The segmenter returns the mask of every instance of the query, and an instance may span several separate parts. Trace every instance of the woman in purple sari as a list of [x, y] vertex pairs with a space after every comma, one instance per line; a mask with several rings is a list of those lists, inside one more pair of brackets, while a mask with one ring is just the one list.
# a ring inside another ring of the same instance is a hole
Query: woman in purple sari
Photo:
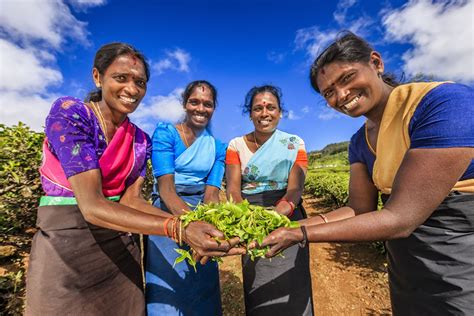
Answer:
[[[131, 46], [121, 43], [111, 43], [100, 48], [96, 55], [92, 72], [94, 81], [99, 90], [90, 94], [85, 103], [76, 98], [62, 97], [55, 102], [46, 120], [45, 132], [46, 136], [43, 148], [43, 162], [40, 172], [45, 195], [41, 199], [38, 211], [38, 231], [33, 240], [27, 282], [27, 298], [26, 315], [143, 315], [145, 311], [138, 233], [162, 235], [185, 242], [202, 255], [224, 255], [239, 240], [217, 243], [214, 237], [223, 238], [222, 234], [211, 225], [201, 222], [192, 223], [183, 230], [178, 218], [164, 212], [148, 203], [141, 195], [147, 160], [150, 156], [150, 138], [126, 117], [135, 110], [145, 94], [149, 77], [148, 66], [143, 55]], [[241, 251], [232, 249], [229, 254]]]

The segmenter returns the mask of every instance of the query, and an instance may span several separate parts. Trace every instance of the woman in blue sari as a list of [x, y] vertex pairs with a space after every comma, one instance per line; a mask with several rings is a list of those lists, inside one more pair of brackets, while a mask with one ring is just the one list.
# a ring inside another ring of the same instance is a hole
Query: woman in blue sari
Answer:
[[[266, 85], [252, 88], [247, 95], [243, 113], [248, 113], [255, 127], [254, 131], [243, 136], [232, 139], [227, 150], [226, 163], [227, 197], [237, 202], [247, 199], [250, 203], [267, 207], [275, 207], [276, 211], [287, 216], [292, 220], [299, 220], [306, 217], [301, 198], [307, 165], [307, 157], [304, 142], [297, 136], [276, 129], [282, 114], [280, 90], [273, 86]], [[285, 251], [283, 256], [271, 259], [262, 258], [251, 261], [248, 255], [242, 257], [245, 306], [247, 315], [313, 315], [311, 280], [309, 266], [309, 249], [295, 245]]]
[[[207, 81], [195, 81], [188, 84], [183, 94], [183, 107], [186, 114], [184, 121], [178, 124], [159, 123], [153, 135], [152, 163], [155, 180], [154, 200], [153, 204], [174, 215], [179, 215], [192, 210], [200, 203], [218, 202], [221, 183], [224, 173], [225, 145], [214, 138], [207, 128], [215, 109], [217, 94], [215, 87]], [[181, 248], [175, 241], [159, 236], [149, 236], [147, 247], [146, 278], [146, 287], [147, 309], [149, 315], [222, 315], [221, 306], [218, 267], [216, 262], [209, 262], [205, 265], [197, 264], [197, 273], [189, 264], [182, 262], [173, 267], [175, 259], [179, 256], [175, 249]]]

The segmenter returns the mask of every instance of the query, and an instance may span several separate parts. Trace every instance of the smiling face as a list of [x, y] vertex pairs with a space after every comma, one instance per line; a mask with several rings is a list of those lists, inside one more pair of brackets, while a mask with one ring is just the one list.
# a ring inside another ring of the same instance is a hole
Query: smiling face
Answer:
[[193, 90], [191, 94], [185, 103], [184, 107], [186, 114], [185, 123], [191, 128], [199, 130], [206, 128], [212, 117], [214, 110], [215, 110], [214, 97], [210, 88], [205, 85], [197, 85]]
[[143, 98], [146, 92], [147, 84], [145, 68], [141, 60], [129, 54], [124, 55], [119, 55], [101, 75], [95, 67], [93, 70], [93, 77], [96, 84], [102, 88], [102, 99], [112, 112], [121, 115], [126, 115], [135, 111], [140, 102]]
[[251, 111], [250, 113], [250, 117], [253, 122], [256, 131], [262, 133], [273, 133], [276, 129], [278, 124], [281, 117], [281, 110], [277, 99], [272, 93], [268, 92], [264, 92], [258, 94], [253, 98]]
[[338, 111], [346, 114], [352, 117], [367, 116], [373, 111], [377, 109], [379, 105], [383, 106], [386, 102], [388, 97], [386, 86], [379, 74], [383, 72], [383, 63], [378, 53], [373, 52], [369, 63], [360, 62], [351, 62], [335, 61], [324, 66], [318, 71], [317, 83], [322, 95], [330, 106]]

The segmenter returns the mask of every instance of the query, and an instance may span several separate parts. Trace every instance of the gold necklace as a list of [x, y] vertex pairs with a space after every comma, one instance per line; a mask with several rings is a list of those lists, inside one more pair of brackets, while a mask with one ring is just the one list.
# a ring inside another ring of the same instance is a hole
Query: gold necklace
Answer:
[[254, 143], [257, 149], [259, 149], [260, 145], [258, 144], [256, 140], [256, 136], [255, 131], [253, 133]]
[[184, 140], [186, 147], [189, 147], [188, 140], [187, 142], [187, 137], [186, 137], [183, 125], [183, 123], [180, 123], [182, 124], [178, 124], [180, 125]]
[[90, 103], [92, 106], [92, 108], [98, 119], [105, 137], [106, 141], [106, 143], [109, 143], [109, 140], [107, 134], [108, 128], [105, 120], [99, 106], [97, 103], [91, 101]]

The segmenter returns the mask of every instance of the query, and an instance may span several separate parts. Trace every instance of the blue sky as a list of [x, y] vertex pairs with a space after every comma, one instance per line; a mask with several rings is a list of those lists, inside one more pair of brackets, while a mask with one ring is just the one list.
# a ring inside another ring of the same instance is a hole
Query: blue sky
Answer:
[[401, 1], [397, 0], [375, 1], [342, 0], [332, 1], [291, 0], [287, 1], [247, 0], [159, 1], [95, 0], [0, 0], [0, 123], [11, 125], [21, 121], [40, 131], [52, 101], [61, 95], [71, 95], [82, 99], [92, 87], [91, 70], [94, 53], [101, 45], [111, 41], [129, 42], [143, 52], [150, 62], [152, 74], [145, 99], [131, 119], [150, 133], [159, 120], [178, 121], [183, 113], [179, 100], [180, 93], [189, 81], [200, 79], [208, 80], [217, 87], [219, 103], [212, 122], [212, 129], [215, 135], [224, 141], [251, 131], [252, 127], [248, 117], [241, 115], [241, 108], [246, 92], [253, 86], [267, 83], [279, 86], [283, 93], [283, 103], [289, 114], [280, 122], [280, 129], [299, 135], [305, 140], [308, 150], [320, 149], [330, 143], [348, 140], [363, 122], [363, 118], [357, 119], [347, 118], [326, 107], [324, 100], [311, 89], [308, 78], [309, 66], [314, 58], [335, 36], [340, 30], [349, 29], [368, 39], [385, 59], [387, 70], [409, 77], [421, 72], [443, 80], [452, 80], [472, 85], [474, 81], [474, 1]]

